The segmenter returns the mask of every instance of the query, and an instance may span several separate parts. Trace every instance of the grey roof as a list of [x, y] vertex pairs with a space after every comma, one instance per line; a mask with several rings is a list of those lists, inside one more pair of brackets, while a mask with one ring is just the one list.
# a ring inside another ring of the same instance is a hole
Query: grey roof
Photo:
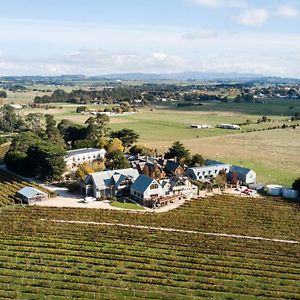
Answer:
[[174, 172], [180, 165], [180, 163], [178, 162], [173, 161], [169, 160], [168, 160], [166, 164], [164, 169], [166, 173], [170, 173], [170, 174]]
[[103, 152], [104, 151], [106, 153], [105, 149], [91, 148], [82, 148], [80, 149], [76, 149], [67, 151], [67, 155], [68, 157], [70, 156], [82, 154], [86, 154], [95, 152], [99, 151]]
[[19, 194], [27, 198], [30, 198], [39, 194], [47, 195], [48, 194], [37, 189], [32, 187], [27, 186], [18, 191], [18, 195]]
[[224, 163], [216, 160], [212, 160], [209, 159], [205, 160], [205, 164], [206, 166], [215, 165], [222, 165], [226, 163]]
[[87, 178], [92, 178], [94, 182], [97, 187], [106, 186], [110, 186], [114, 184], [118, 185], [121, 183], [120, 180], [123, 181], [127, 176], [131, 177], [133, 181], [139, 176], [139, 174], [137, 170], [132, 168], [127, 168], [129, 169], [112, 170], [100, 172], [92, 173], [88, 174]]
[[250, 171], [252, 171], [251, 169], [238, 166], [232, 165], [230, 169], [230, 171], [246, 176]]
[[150, 176], [143, 175], [139, 175], [139, 176], [132, 185], [131, 188], [141, 193], [144, 193], [145, 191], [150, 185], [155, 180], [149, 177]]

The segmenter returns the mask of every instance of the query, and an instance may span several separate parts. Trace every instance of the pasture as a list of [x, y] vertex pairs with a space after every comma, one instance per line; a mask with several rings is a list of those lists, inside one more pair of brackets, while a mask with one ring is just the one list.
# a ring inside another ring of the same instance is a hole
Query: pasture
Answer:
[[[300, 299], [300, 244], [275, 241], [271, 238], [299, 241], [299, 206], [272, 198], [242, 198], [230, 196], [218, 196], [189, 202], [179, 209], [160, 214], [139, 213], [85, 209], [44, 208], [36, 207], [17, 208], [2, 211], [0, 221], [0, 253], [1, 257], [0, 280], [0, 298], [12, 299], [174, 299]], [[207, 232], [246, 235], [271, 239], [261, 240], [205, 235], [199, 232]], [[175, 231], [165, 231], [157, 229], [128, 227], [140, 225], [173, 229]], [[64, 219], [65, 223], [53, 221]], [[106, 225], [105, 222], [118, 225]]]
[[[236, 103], [210, 103], [200, 106], [177, 108], [175, 103], [160, 103], [150, 107], [140, 108], [136, 115], [112, 117], [109, 126], [113, 130], [119, 130], [123, 128], [129, 128], [135, 130], [140, 136], [139, 142], [158, 149], [159, 154], [165, 152], [174, 141], [179, 140], [194, 153], [199, 153], [208, 158], [223, 160], [231, 163], [235, 163], [255, 169], [258, 174], [258, 181], [265, 183], [276, 183], [290, 186], [294, 179], [300, 176], [299, 172], [300, 166], [297, 152], [300, 147], [299, 129], [282, 129], [258, 131], [270, 127], [279, 126], [280, 128], [283, 124], [292, 125], [288, 120], [295, 112], [300, 111], [300, 100], [267, 99], [262, 103], [258, 104]], [[89, 116], [75, 113], [76, 105], [50, 104], [56, 108], [50, 109], [37, 109], [33, 111], [37, 112], [54, 114], [58, 122], [65, 118], [77, 123], [83, 124]], [[214, 125], [221, 123], [231, 123], [236, 124], [245, 122], [249, 119], [253, 124], [246, 126], [242, 126], [242, 131], [234, 131], [215, 128], [207, 129], [190, 129], [190, 123]], [[266, 115], [271, 119], [271, 123], [254, 124], [262, 115]], [[33, 110], [23, 110], [24, 115]]]

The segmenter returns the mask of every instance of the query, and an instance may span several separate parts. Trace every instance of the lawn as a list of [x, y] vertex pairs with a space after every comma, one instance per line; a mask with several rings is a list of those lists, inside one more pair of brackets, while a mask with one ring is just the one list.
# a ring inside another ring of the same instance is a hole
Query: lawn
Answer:
[[119, 201], [112, 201], [114, 202], [110, 203], [111, 206], [124, 209], [137, 210], [144, 210], [144, 208], [143, 207], [138, 205], [134, 203], [128, 203], [124, 202], [126, 203]]

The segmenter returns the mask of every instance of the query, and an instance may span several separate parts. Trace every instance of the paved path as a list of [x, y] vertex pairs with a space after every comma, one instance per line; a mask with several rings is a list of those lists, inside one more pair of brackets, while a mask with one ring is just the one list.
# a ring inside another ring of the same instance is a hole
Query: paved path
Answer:
[[203, 232], [199, 231], [171, 228], [157, 227], [138, 225], [134, 225], [118, 223], [93, 222], [89, 221], [55, 220], [57, 219], [41, 219], [41, 221], [48, 221], [57, 223], [80, 224], [95, 225], [106, 226], [110, 226], [125, 227], [143, 229], [148, 229], [161, 231], [176, 232], [195, 234], [198, 234], [207, 236], [226, 237], [224, 238], [240, 239], [257, 240], [264, 241], [280, 243], [293, 244], [300, 244], [300, 241], [290, 240], [277, 239], [261, 237], [241, 235], [232, 234], [216, 233]]

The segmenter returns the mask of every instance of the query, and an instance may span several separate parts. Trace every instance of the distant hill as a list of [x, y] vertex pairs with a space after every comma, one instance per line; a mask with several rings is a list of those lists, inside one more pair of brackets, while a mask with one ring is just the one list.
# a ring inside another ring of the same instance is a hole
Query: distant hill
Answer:
[[218, 73], [196, 72], [183, 72], [181, 73], [139, 73], [129, 73], [111, 74], [98, 76], [94, 76], [91, 78], [97, 79], [120, 80], [186, 80], [237, 80], [246, 79], [248, 80], [261, 78], [265, 77], [263, 75], [247, 73]]

